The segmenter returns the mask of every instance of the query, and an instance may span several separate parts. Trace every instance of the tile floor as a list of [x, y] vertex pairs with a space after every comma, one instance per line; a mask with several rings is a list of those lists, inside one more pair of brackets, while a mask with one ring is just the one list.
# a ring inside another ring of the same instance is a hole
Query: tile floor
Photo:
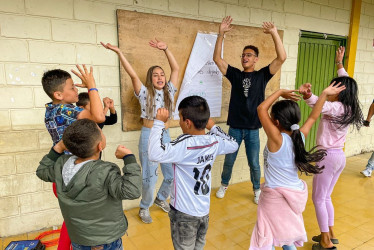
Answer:
[[[336, 186], [333, 195], [333, 200], [336, 214], [335, 225], [335, 232], [340, 242], [337, 246], [339, 250], [350, 249], [374, 249], [374, 178], [365, 178], [359, 173], [366, 164], [370, 154], [362, 154], [347, 159], [347, 165]], [[212, 193], [209, 228], [207, 235], [207, 241], [205, 249], [223, 249], [227, 250], [248, 249], [252, 230], [256, 221], [256, 211], [257, 207], [253, 202], [250, 182], [244, 182], [230, 186], [224, 199], [218, 199], [214, 196], [216, 189]], [[128, 235], [123, 236], [124, 250], [139, 249], [173, 249], [171, 240], [168, 215], [154, 205], [150, 211], [154, 221], [151, 225], [142, 223], [138, 217], [138, 208], [125, 211], [129, 224]], [[309, 197], [304, 215], [305, 225], [309, 240], [302, 249], [311, 249], [312, 244], [311, 237], [319, 233], [319, 231], [311, 198], [312, 177], [307, 177], [303, 174], [303, 178], [309, 185]], [[0, 243], [3, 249], [11, 240], [24, 239], [32, 239], [41, 232], [34, 232], [13, 237], [1, 239]], [[56, 249], [56, 247], [51, 247], [46, 250]]]

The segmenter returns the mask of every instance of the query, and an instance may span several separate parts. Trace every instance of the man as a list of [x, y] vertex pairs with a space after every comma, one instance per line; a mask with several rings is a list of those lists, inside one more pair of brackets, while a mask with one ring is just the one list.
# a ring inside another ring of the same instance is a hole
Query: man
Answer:
[[[229, 131], [229, 135], [235, 138], [240, 146], [243, 139], [246, 149], [246, 153], [249, 166], [254, 193], [254, 202], [258, 204], [260, 192], [260, 184], [261, 172], [259, 162], [259, 150], [260, 146], [259, 133], [261, 126], [257, 113], [257, 107], [264, 99], [266, 85], [275, 73], [279, 70], [286, 59], [286, 53], [280, 37], [274, 24], [270, 22], [264, 22], [262, 26], [264, 33], [271, 35], [274, 42], [277, 56], [269, 65], [255, 72], [255, 65], [259, 59], [259, 51], [257, 47], [250, 45], [244, 47], [241, 58], [243, 71], [233, 67], [221, 58], [222, 44], [225, 33], [232, 29], [231, 23], [233, 19], [229, 16], [224, 18], [219, 28], [219, 32], [216, 43], [213, 59], [223, 75], [229, 80], [232, 86], [227, 123], [230, 126]], [[234, 153], [226, 155], [221, 180], [221, 186], [215, 195], [219, 198], [223, 198], [228, 187], [229, 182], [231, 178], [232, 170], [238, 151]]]

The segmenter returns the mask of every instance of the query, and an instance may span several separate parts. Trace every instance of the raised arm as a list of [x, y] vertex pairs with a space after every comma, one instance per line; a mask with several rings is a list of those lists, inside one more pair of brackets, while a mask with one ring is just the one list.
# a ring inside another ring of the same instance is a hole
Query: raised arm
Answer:
[[337, 66], [337, 73], [339, 77], [345, 76], [349, 76], [345, 69], [344, 70], [343, 63], [343, 59], [345, 51], [345, 47], [341, 46], [340, 46], [336, 52], [335, 62]]
[[149, 45], [154, 48], [164, 51], [165, 54], [168, 60], [171, 70], [170, 80], [174, 85], [177, 83], [179, 74], [179, 66], [174, 56], [168, 47], [167, 44], [155, 38], [154, 42], [152, 39], [149, 43]]
[[277, 56], [271, 63], [269, 69], [270, 67], [270, 73], [275, 75], [285, 61], [287, 57], [283, 44], [277, 31], [276, 27], [273, 23], [269, 22], [264, 22], [262, 28], [263, 26], [263, 32], [267, 34], [271, 34], [273, 40], [275, 45], [275, 48]]
[[231, 16], [226, 16], [228, 17], [223, 18], [219, 28], [219, 33], [218, 33], [213, 56], [213, 59], [219, 69], [223, 75], [226, 75], [228, 66], [228, 63], [221, 57], [222, 51], [222, 45], [225, 33], [231, 30], [232, 28], [231, 24], [232, 20]]
[[134, 90], [137, 96], [139, 94], [141, 87], [142, 84], [138, 76], [135, 71], [132, 67], [131, 65], [125, 57], [121, 50], [116, 46], [112, 45], [109, 43], [105, 44], [102, 41], [101, 44], [107, 49], [114, 51], [119, 56], [121, 63], [125, 70], [129, 75], [131, 79]]
[[315, 103], [312, 111], [308, 118], [300, 129], [300, 130], [304, 135], [306, 138], [311, 128], [315, 122], [318, 118], [323, 108], [328, 96], [332, 95], [336, 95], [338, 94], [346, 88], [344, 85], [340, 87], [341, 83], [334, 84], [336, 82], [332, 82], [326, 89], [325, 88], [319, 97], [316, 103]]
[[288, 99], [297, 100], [300, 98], [294, 92], [297, 90], [291, 90], [279, 89], [270, 96], [263, 101], [257, 108], [258, 116], [266, 134], [267, 134], [268, 140], [267, 145], [270, 152], [274, 152], [278, 151], [282, 144], [282, 136], [280, 131], [274, 124], [269, 114], [269, 110], [273, 103], [281, 96]]
[[93, 74], [93, 69], [91, 66], [89, 73], [85, 65], [83, 65], [83, 69], [78, 65], [77, 64], [77, 69], [78, 69], [80, 73], [74, 70], [71, 71], [76, 75], [82, 80], [82, 84], [76, 84], [76, 86], [84, 88], [87, 88], [90, 101], [90, 110], [88, 110], [84, 109], [83, 111], [79, 113], [78, 118], [79, 119], [87, 118], [92, 120], [96, 122], [97, 123], [101, 123], [105, 121], [105, 116], [103, 112], [103, 106], [98, 92]]

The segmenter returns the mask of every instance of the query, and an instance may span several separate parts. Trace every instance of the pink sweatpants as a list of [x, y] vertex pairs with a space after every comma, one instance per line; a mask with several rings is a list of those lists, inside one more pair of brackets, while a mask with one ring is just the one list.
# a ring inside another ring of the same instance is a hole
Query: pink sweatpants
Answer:
[[325, 166], [323, 173], [314, 175], [313, 182], [313, 192], [312, 197], [320, 230], [322, 232], [329, 232], [329, 226], [334, 226], [334, 208], [331, 199], [331, 195], [333, 191], [335, 185], [339, 177], [345, 166], [346, 160], [344, 153], [342, 149], [327, 149], [327, 155], [322, 161], [318, 163], [318, 166]]

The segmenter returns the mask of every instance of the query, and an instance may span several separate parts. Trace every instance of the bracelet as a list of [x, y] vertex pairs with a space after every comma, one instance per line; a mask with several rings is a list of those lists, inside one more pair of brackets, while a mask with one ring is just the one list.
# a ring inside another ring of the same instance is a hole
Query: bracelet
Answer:
[[98, 91], [98, 89], [96, 88], [90, 88], [89, 90], [88, 88], [88, 93], [91, 91], [96, 90], [94, 91]]
[[225, 38], [225, 35], [224, 34], [222, 35], [219, 33], [218, 32], [217, 37], [222, 36], [224, 38]]
[[336, 65], [342, 64], [342, 62], [336, 62]]
[[162, 50], [165, 51], [169, 48], [168, 47], [167, 45], [166, 49]]

